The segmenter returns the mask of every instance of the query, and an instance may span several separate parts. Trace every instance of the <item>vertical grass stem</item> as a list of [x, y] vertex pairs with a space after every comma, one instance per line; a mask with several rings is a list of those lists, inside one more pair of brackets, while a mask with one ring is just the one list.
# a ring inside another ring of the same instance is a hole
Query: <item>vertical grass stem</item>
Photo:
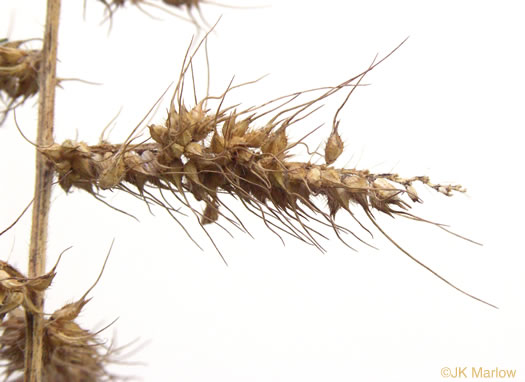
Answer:
[[[39, 102], [37, 136], [37, 144], [42, 147], [51, 144], [53, 140], [54, 112], [58, 34], [59, 20], [61, 0], [47, 0], [46, 21], [43, 42], [43, 58], [40, 69], [39, 78]], [[52, 167], [45, 157], [37, 151], [36, 160], [35, 196], [33, 210], [28, 269], [28, 278], [37, 277], [45, 273], [48, 221], [52, 183], [54, 172]], [[26, 328], [25, 363], [24, 382], [42, 382], [43, 358], [43, 318], [41, 314], [26, 312]], [[42, 313], [44, 302], [44, 293], [33, 293], [31, 297], [33, 303]]]

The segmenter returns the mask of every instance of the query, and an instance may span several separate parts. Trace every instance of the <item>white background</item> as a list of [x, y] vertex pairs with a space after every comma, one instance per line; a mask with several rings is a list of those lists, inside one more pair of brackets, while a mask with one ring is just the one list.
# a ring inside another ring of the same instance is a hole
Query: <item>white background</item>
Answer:
[[[339, 83], [365, 69], [377, 53], [384, 55], [410, 35], [403, 47], [364, 80], [373, 85], [356, 90], [341, 116], [341, 133], [347, 149], [335, 165], [370, 169], [376, 172], [395, 171], [406, 176], [426, 174], [437, 182], [460, 182], [469, 192], [449, 198], [418, 187], [424, 203], [413, 210], [417, 215], [451, 225], [453, 230], [485, 244], [481, 248], [428, 225], [380, 216], [377, 221], [405, 248], [458, 286], [500, 307], [494, 310], [457, 292], [408, 259], [376, 232], [373, 241], [377, 251], [355, 242], [358, 252], [351, 251], [332, 236], [323, 242], [327, 255], [288, 237], [285, 245], [232, 199], [231, 204], [256, 238], [234, 231], [234, 240], [216, 226], [209, 229], [230, 263], [226, 268], [192, 216], [181, 220], [203, 247], [201, 252], [160, 208], [149, 214], [145, 204], [124, 194], [105, 192], [106, 201], [135, 215], [141, 223], [111, 210], [79, 190], [67, 195], [58, 187], [54, 191], [49, 236], [49, 269], [64, 248], [74, 246], [63, 258], [45, 306], [48, 313], [80, 297], [95, 280], [112, 239], [117, 238], [105, 272], [79, 322], [87, 328], [100, 328], [119, 316], [118, 322], [101, 335], [124, 344], [138, 337], [147, 345], [128, 359], [145, 365], [117, 366], [111, 370], [148, 381], [440, 381], [442, 367], [516, 368], [517, 380], [525, 381], [525, 267], [523, 243], [523, 147], [525, 70], [523, 8], [521, 1], [264, 1], [232, 1], [230, 5], [271, 5], [260, 9], [232, 9], [203, 4], [202, 12], [210, 23], [224, 15], [209, 41], [212, 93], [221, 94], [234, 74], [237, 82], [250, 81], [270, 72], [264, 80], [233, 93], [226, 101], [251, 106], [294, 91]], [[191, 24], [144, 5], [160, 22], [131, 7], [116, 12], [109, 34], [102, 4], [89, 0], [84, 21], [81, 1], [64, 1], [61, 18], [58, 75], [104, 83], [100, 87], [65, 81], [57, 96], [55, 137], [59, 143], [68, 138], [95, 143], [105, 125], [123, 108], [109, 139], [113, 142], [123, 141], [170, 83], [177, 80], [184, 53], [195, 30]], [[33, 196], [34, 149], [20, 137], [11, 117], [0, 130], [1, 228], [9, 225]], [[0, 4], [0, 33], [14, 40], [42, 36], [45, 2], [4, 0]], [[20, 269], [26, 269], [30, 214], [0, 240], [0, 256]], [[326, 107], [290, 131], [297, 138], [325, 121], [327, 126], [310, 141], [313, 147], [327, 139], [333, 115], [344, 94], [325, 101]], [[29, 138], [36, 137], [36, 97], [17, 112], [19, 124]], [[205, 95], [205, 67], [203, 55], [196, 62], [200, 96]], [[165, 98], [153, 121], [162, 123], [169, 96]], [[357, 231], [354, 221], [340, 213], [338, 222]], [[186, 104], [193, 105], [190, 92]]]

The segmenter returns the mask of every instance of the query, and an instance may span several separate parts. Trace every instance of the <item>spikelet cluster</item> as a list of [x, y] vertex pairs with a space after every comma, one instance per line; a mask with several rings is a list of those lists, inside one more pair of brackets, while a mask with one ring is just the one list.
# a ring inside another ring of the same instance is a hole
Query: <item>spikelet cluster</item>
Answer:
[[[354, 216], [353, 206], [357, 205], [370, 215], [374, 209], [390, 215], [405, 214], [411, 203], [420, 201], [413, 184], [420, 182], [446, 195], [463, 190], [461, 186], [432, 184], [426, 176], [403, 178], [395, 174], [374, 174], [366, 170], [342, 168], [333, 165], [345, 148], [338, 131], [339, 121], [335, 122], [326, 143], [322, 163], [294, 161], [291, 150], [304, 142], [290, 141], [287, 132], [291, 125], [303, 118], [305, 113], [320, 100], [344, 88], [355, 89], [356, 83], [366, 72], [332, 88], [313, 100], [287, 109], [276, 107], [271, 111], [274, 115], [269, 122], [259, 126], [259, 118], [267, 113], [256, 107], [239, 112], [228, 107], [211, 110], [206, 107], [208, 97], [190, 108], [184, 105], [180, 93], [183, 77], [179, 83], [171, 105], [164, 123], [148, 125], [150, 140], [140, 144], [110, 144], [104, 141], [95, 146], [69, 140], [39, 150], [53, 163], [62, 189], [80, 188], [96, 196], [101, 190], [122, 189], [150, 202], [161, 204], [173, 213], [176, 209], [157, 198], [148, 190], [152, 187], [171, 192], [198, 217], [201, 225], [216, 222], [220, 216], [239, 226], [243, 224], [222, 213], [228, 209], [221, 200], [221, 194], [232, 194], [249, 210], [261, 218], [272, 232], [282, 231], [322, 249], [317, 240], [318, 235], [308, 222], [317, 221], [334, 229], [338, 237], [343, 228], [335, 224], [334, 217], [339, 210], [344, 210]], [[194, 208], [187, 194], [204, 203], [204, 210]], [[317, 206], [316, 196], [322, 196], [327, 202], [328, 209]]]
[[[293, 210], [301, 203], [310, 207], [311, 198], [317, 195], [325, 195], [332, 216], [341, 208], [348, 210], [352, 201], [367, 209], [376, 209], [389, 214], [396, 213], [394, 207], [409, 208], [408, 200], [419, 201], [413, 182], [421, 182], [446, 195], [463, 190], [460, 186], [432, 184], [427, 177], [402, 178], [396, 174], [373, 174], [366, 170], [338, 168], [329, 165], [342, 151], [342, 142], [336, 130], [329, 138], [325, 149], [326, 165], [291, 161], [288, 150], [298, 142], [289, 142], [286, 132], [287, 122], [277, 127], [271, 124], [260, 128], [251, 128], [251, 117], [239, 119], [235, 112], [226, 115], [207, 114], [200, 104], [190, 110], [172, 111], [164, 125], [149, 125], [150, 136], [156, 142], [137, 145], [101, 143], [93, 146], [69, 140], [40, 150], [53, 162], [63, 189], [69, 191], [73, 186], [94, 194], [101, 190], [117, 188], [127, 183], [134, 185], [139, 192], [143, 192], [146, 184], [182, 193], [189, 192], [199, 201], [204, 201], [209, 207], [205, 222], [214, 222], [218, 216], [218, 193], [223, 192], [231, 193], [249, 203], [271, 204], [280, 210]], [[401, 198], [402, 194], [408, 195], [407, 201]]]
[[0, 100], [5, 104], [6, 108], [0, 112], [0, 124], [5, 118], [7, 112], [20, 104], [38, 92], [38, 75], [42, 58], [42, 54], [40, 50], [29, 50], [22, 47], [25, 41], [6, 41], [0, 44]]
[[[91, 300], [87, 296], [101, 278], [103, 268], [97, 280], [79, 300], [65, 305], [51, 315], [44, 318], [43, 347], [43, 372], [42, 381], [53, 382], [89, 382], [113, 380], [117, 378], [106, 370], [108, 364], [115, 361], [115, 357], [123, 349], [117, 349], [107, 345], [97, 338], [98, 333], [93, 333], [80, 327], [75, 321], [84, 307]], [[5, 262], [0, 261], [0, 359], [4, 368], [3, 372], [6, 381], [23, 381], [24, 362], [26, 341], [26, 323], [25, 312], [40, 315], [45, 314], [38, 310], [31, 301], [34, 294], [45, 291], [51, 284], [56, 274], [56, 269], [61, 257], [48, 273], [36, 278], [27, 278], [17, 269]]]
[[[352, 230], [337, 224], [335, 218], [338, 211], [346, 211], [357, 223], [359, 228], [372, 235], [355, 213], [357, 208], [362, 210], [370, 223], [409, 258], [461, 293], [489, 305], [493, 305], [474, 296], [457, 287], [418, 260], [393, 240], [376, 221], [375, 211], [431, 224], [449, 232], [445, 226], [420, 218], [408, 211], [413, 203], [421, 202], [414, 185], [419, 183], [447, 196], [466, 191], [459, 185], [434, 184], [425, 176], [403, 177], [393, 173], [373, 173], [365, 169], [345, 168], [334, 165], [344, 151], [344, 144], [339, 132], [341, 128], [338, 114], [366, 74], [390, 56], [397, 48], [356, 76], [335, 86], [298, 92], [269, 101], [261, 105], [238, 111], [237, 106], [224, 106], [226, 95], [234, 89], [247, 84], [232, 85], [220, 96], [207, 96], [198, 102], [194, 87], [195, 104], [188, 108], [183, 101], [184, 78], [192, 66], [192, 61], [204, 38], [190, 57], [186, 56], [164, 123], [147, 125], [148, 138], [137, 144], [139, 126], [135, 127], [126, 141], [120, 144], [111, 144], [103, 140], [94, 145], [69, 140], [38, 149], [54, 166], [60, 186], [67, 192], [75, 188], [85, 190], [100, 200], [102, 190], [122, 190], [150, 204], [161, 205], [198, 246], [185, 227], [177, 218], [180, 208], [172, 205], [165, 194], [170, 192], [178, 202], [191, 211], [222, 258], [227, 262], [205, 226], [214, 222], [222, 228], [222, 221], [226, 221], [242, 231], [250, 233], [224, 199], [224, 195], [233, 196], [252, 214], [260, 218], [268, 229], [284, 241], [282, 235], [288, 235], [324, 251], [319, 239], [328, 239], [315, 225], [330, 228], [343, 243], [353, 249], [342, 236], [347, 233], [363, 243], [370, 245]], [[289, 138], [289, 130], [317, 110], [319, 102], [344, 89], [349, 92], [333, 118], [332, 129], [324, 145], [324, 153], [309, 149], [304, 140], [313, 130], [297, 141]], [[311, 159], [307, 161], [295, 160], [293, 149], [304, 146]], [[306, 94], [317, 94], [301, 104], [298, 99]], [[218, 102], [218, 108], [207, 107], [210, 101]], [[202, 205], [197, 206], [193, 199]]]
[[20, 307], [22, 307], [26, 310], [36, 314], [40, 313], [31, 300], [32, 294], [45, 291], [51, 284], [55, 276], [56, 265], [51, 271], [41, 276], [34, 278], [28, 278], [15, 268], [6, 262], [0, 260], [0, 321], [2, 321], [7, 313], [11, 312]]
[[[43, 371], [42, 382], [95, 382], [117, 380], [114, 376], [107, 371], [107, 364], [112, 361], [112, 349], [106, 345], [93, 333], [80, 327], [75, 321], [83, 306], [88, 301], [83, 301], [67, 305], [55, 312], [50, 318], [46, 318], [43, 339]], [[26, 328], [24, 313], [22, 309], [16, 309], [10, 313], [8, 317], [0, 326], [2, 333], [0, 337], [0, 359], [4, 362], [6, 380], [15, 382], [23, 381], [24, 355]]]

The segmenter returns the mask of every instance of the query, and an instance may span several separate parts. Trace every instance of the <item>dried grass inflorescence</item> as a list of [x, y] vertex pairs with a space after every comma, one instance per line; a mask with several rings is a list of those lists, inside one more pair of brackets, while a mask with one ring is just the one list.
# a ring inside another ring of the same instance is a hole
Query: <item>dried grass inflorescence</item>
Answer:
[[0, 99], [5, 105], [5, 110], [0, 111], [0, 124], [4, 121], [8, 111], [23, 103], [38, 92], [38, 75], [42, 58], [42, 52], [38, 50], [25, 49], [21, 46], [27, 41], [5, 41], [0, 44]]
[[[107, 371], [107, 365], [113, 361], [113, 349], [97, 338], [97, 333], [93, 333], [82, 328], [74, 321], [80, 312], [81, 306], [73, 306], [69, 304], [54, 313], [50, 318], [45, 320], [45, 326], [43, 340], [44, 345], [42, 382], [96, 382], [114, 380], [118, 379]], [[23, 376], [19, 375], [24, 369], [24, 355], [26, 328], [24, 314], [21, 309], [16, 309], [10, 313], [8, 318], [0, 325], [2, 332], [0, 336], [0, 358], [4, 363], [6, 380], [15, 381], [23, 381]]]
[[[107, 364], [117, 361], [116, 357], [124, 348], [114, 348], [97, 338], [100, 331], [93, 333], [80, 327], [75, 321], [84, 307], [91, 300], [87, 296], [99, 281], [110, 253], [96, 281], [80, 299], [72, 303], [66, 304], [44, 320], [43, 347], [43, 372], [42, 381], [55, 382], [88, 382], [116, 380], [118, 378], [107, 371]], [[45, 275], [32, 279], [26, 277], [8, 263], [0, 261], [0, 317], [2, 321], [0, 325], [0, 360], [3, 361], [5, 381], [23, 381], [24, 362], [26, 341], [26, 321], [24, 311], [42, 315], [31, 302], [30, 293], [41, 292], [49, 288], [56, 274], [56, 269], [61, 257], [60, 256], [55, 266]]]
[[[214, 242], [204, 225], [217, 222], [220, 216], [241, 230], [248, 232], [243, 223], [221, 199], [222, 194], [233, 195], [251, 213], [262, 219], [267, 228], [281, 238], [282, 232], [324, 251], [318, 239], [327, 237], [313, 226], [312, 222], [332, 229], [340, 240], [351, 248], [343, 239], [342, 234], [348, 233], [365, 243], [357, 234], [335, 222], [335, 214], [341, 210], [347, 211], [366, 232], [371, 233], [356, 217], [354, 206], [359, 206], [377, 229], [410, 258], [459, 291], [468, 295], [416, 259], [389, 237], [376, 221], [373, 211], [430, 223], [408, 212], [411, 203], [421, 201], [413, 185], [420, 183], [448, 196], [455, 192], [465, 192], [461, 186], [433, 184], [426, 175], [406, 178], [391, 173], [375, 174], [367, 170], [351, 169], [333, 166], [345, 148], [339, 133], [338, 113], [366, 74], [384, 60], [391, 53], [360, 74], [336, 86], [291, 94], [242, 111], [223, 106], [227, 94], [237, 86], [229, 86], [220, 97], [207, 96], [190, 107], [185, 106], [182, 99], [185, 76], [190, 68], [193, 55], [185, 62], [164, 123], [148, 125], [150, 139], [135, 145], [137, 126], [123, 144], [110, 144], [104, 141], [92, 146], [82, 142], [68, 141], [39, 149], [53, 163], [62, 189], [80, 188], [99, 198], [100, 190], [121, 189], [147, 202], [163, 206], [187, 233], [176, 214], [180, 211], [170, 204], [163, 193], [170, 192], [194, 215], [209, 238]], [[303, 140], [291, 141], [288, 135], [289, 128], [315, 111], [320, 101], [344, 89], [349, 89], [348, 95], [334, 117], [331, 133], [326, 142], [324, 155], [310, 150]], [[293, 160], [292, 149], [303, 145], [311, 156], [323, 160], [325, 164]], [[318, 96], [294, 106], [288, 106], [305, 93], [312, 94], [321, 92]], [[204, 210], [198, 210], [187, 194], [204, 203]], [[220, 103], [214, 111], [206, 106], [212, 99]], [[317, 196], [327, 201], [327, 209], [318, 205]], [[151, 192], [151, 188], [160, 190], [160, 197]], [[258, 123], [263, 118], [271, 118], [265, 123]], [[443, 225], [432, 223], [443, 229]]]
[[[405, 214], [411, 202], [420, 202], [413, 184], [420, 182], [449, 197], [455, 191], [463, 192], [462, 186], [433, 184], [426, 176], [403, 178], [396, 174], [374, 174], [366, 170], [338, 168], [332, 165], [344, 151], [344, 145], [338, 131], [339, 123], [336, 115], [331, 133], [326, 143], [324, 155], [313, 153], [324, 160], [325, 164], [293, 161], [291, 150], [300, 145], [306, 145], [302, 140], [290, 142], [287, 132], [290, 126], [312, 113], [311, 109], [321, 100], [345, 88], [351, 89], [349, 95], [354, 91], [363, 77], [379, 63], [375, 63], [363, 73], [334, 87], [326, 87], [321, 95], [304, 103], [286, 108], [285, 105], [298, 98], [303, 92], [296, 93], [238, 112], [232, 107], [223, 107], [223, 102], [229, 91], [243, 85], [231, 86], [219, 97], [208, 96], [189, 109], [182, 101], [183, 78], [191, 65], [191, 61], [185, 65], [164, 124], [148, 125], [151, 141], [133, 145], [131, 137], [123, 144], [112, 144], [102, 141], [96, 146], [70, 140], [39, 149], [54, 165], [62, 188], [68, 192], [72, 187], [83, 189], [96, 196], [100, 190], [119, 188], [132, 193], [127, 184], [135, 185], [139, 196], [150, 202], [154, 196], [146, 192], [149, 186], [173, 192], [185, 204], [200, 216], [202, 224], [216, 222], [221, 212], [220, 193], [230, 194], [240, 199], [247, 208], [257, 211], [265, 221], [264, 207], [286, 227], [294, 219], [302, 228], [301, 232], [291, 228], [288, 232], [317, 246], [306, 223], [308, 212], [321, 215], [337, 231], [341, 230], [332, 219], [341, 208], [351, 213], [351, 204], [357, 204], [367, 212], [377, 210], [390, 215]], [[205, 211], [201, 213], [192, 208], [185, 196], [189, 192], [196, 200], [206, 202]], [[328, 213], [316, 206], [313, 197], [322, 195], [328, 202]], [[205, 106], [212, 98], [220, 101], [218, 108], [212, 111]], [[257, 125], [258, 119], [273, 113], [273, 117], [262, 126]], [[272, 109], [263, 112], [263, 106]], [[280, 100], [280, 105], [273, 107]]]

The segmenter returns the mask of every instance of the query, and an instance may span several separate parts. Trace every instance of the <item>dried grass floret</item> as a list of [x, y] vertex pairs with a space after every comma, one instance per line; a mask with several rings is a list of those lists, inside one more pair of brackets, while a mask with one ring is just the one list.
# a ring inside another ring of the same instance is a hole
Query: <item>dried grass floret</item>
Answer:
[[[81, 142], [68, 141], [39, 149], [54, 165], [62, 189], [81, 188], [98, 197], [102, 189], [121, 189], [150, 203], [162, 205], [178, 223], [175, 212], [179, 211], [172, 207], [163, 196], [161, 200], [155, 197], [150, 188], [171, 192], [198, 220], [202, 228], [211, 239], [205, 227], [223, 217], [238, 228], [245, 231], [244, 225], [227, 207], [220, 197], [224, 194], [233, 195], [248, 210], [263, 220], [265, 226], [281, 238], [280, 232], [287, 234], [324, 251], [318, 239], [327, 237], [313, 227], [313, 222], [332, 229], [340, 240], [350, 247], [341, 237], [345, 232], [364, 242], [357, 234], [335, 222], [336, 212], [343, 210], [349, 213], [366, 232], [371, 233], [355, 216], [355, 206], [359, 206], [370, 220], [383, 234], [412, 259], [439, 278], [471, 297], [478, 299], [456, 287], [402, 249], [376, 222], [373, 211], [431, 223], [408, 212], [412, 203], [421, 202], [414, 185], [420, 183], [448, 196], [465, 190], [459, 185], [433, 184], [426, 175], [406, 178], [392, 173], [374, 174], [367, 170], [341, 168], [332, 165], [345, 149], [338, 131], [339, 126], [338, 113], [366, 74], [389, 56], [392, 52], [380, 60], [376, 60], [362, 73], [336, 86], [296, 93], [273, 100], [259, 106], [237, 111], [235, 106], [227, 107], [223, 106], [227, 93], [239, 86], [230, 84], [224, 93], [217, 97], [207, 96], [192, 107], [185, 106], [182, 95], [185, 75], [191, 67], [193, 56], [186, 58], [164, 123], [148, 125], [151, 141], [133, 145], [131, 137], [121, 145], [104, 142], [91, 146]], [[348, 95], [336, 113], [323, 155], [310, 151], [304, 140], [291, 141], [288, 135], [289, 128], [315, 111], [319, 102], [344, 89], [349, 89]], [[292, 148], [304, 145], [309, 153], [326, 163], [320, 164], [309, 161], [293, 161]], [[315, 94], [316, 90], [319, 95], [297, 105], [287, 106], [304, 94]], [[202, 212], [189, 201], [188, 194], [205, 204]], [[317, 196], [327, 200], [328, 210], [317, 205]], [[213, 110], [207, 106], [210, 100], [219, 100], [219, 106]], [[259, 121], [263, 116], [271, 119], [262, 125]], [[445, 230], [445, 225], [432, 223]], [[134, 185], [136, 192], [128, 186]]]
[[0, 112], [0, 125], [5, 119], [8, 112], [24, 102], [38, 92], [38, 75], [42, 59], [42, 53], [40, 50], [28, 49], [24, 49], [23, 44], [27, 41], [6, 41], [0, 44], [0, 99], [5, 105], [5, 109]]

